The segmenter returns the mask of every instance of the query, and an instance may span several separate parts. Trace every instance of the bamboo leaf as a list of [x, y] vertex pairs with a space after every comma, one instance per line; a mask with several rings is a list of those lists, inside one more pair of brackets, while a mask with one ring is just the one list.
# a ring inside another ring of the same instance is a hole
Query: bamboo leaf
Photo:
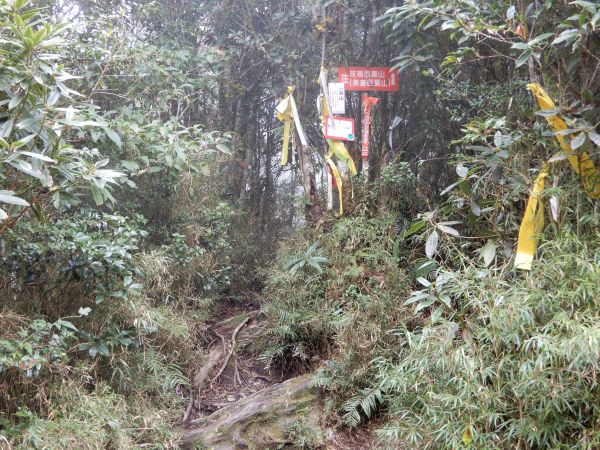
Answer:
[[438, 224], [437, 223], [437, 227], [442, 231], [445, 233], [450, 234], [454, 236], [460, 236], [460, 233], [454, 228], [446, 225]]

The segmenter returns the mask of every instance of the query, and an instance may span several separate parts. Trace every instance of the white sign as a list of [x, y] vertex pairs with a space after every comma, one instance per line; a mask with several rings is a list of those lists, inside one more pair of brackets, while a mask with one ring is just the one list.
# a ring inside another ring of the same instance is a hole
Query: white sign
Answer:
[[325, 134], [325, 138], [332, 139], [348, 141], [354, 141], [355, 137], [354, 120], [349, 118], [337, 118], [329, 116], [326, 119]]
[[329, 83], [329, 105], [331, 109], [330, 114], [345, 114], [345, 92], [344, 83]]

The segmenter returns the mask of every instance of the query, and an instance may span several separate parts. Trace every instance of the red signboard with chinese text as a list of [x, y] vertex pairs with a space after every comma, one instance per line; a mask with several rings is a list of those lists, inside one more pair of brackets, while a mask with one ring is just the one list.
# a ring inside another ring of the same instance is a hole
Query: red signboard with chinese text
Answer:
[[379, 99], [375, 97], [371, 97], [364, 93], [361, 96], [361, 101], [363, 108], [362, 131], [361, 154], [362, 159], [367, 159], [368, 161], [369, 155], [370, 134], [371, 114], [371, 108], [378, 103]]
[[398, 91], [399, 87], [398, 81], [398, 73], [397, 68], [393, 70], [387, 67], [338, 67], [338, 81], [344, 84], [345, 89], [349, 91]]

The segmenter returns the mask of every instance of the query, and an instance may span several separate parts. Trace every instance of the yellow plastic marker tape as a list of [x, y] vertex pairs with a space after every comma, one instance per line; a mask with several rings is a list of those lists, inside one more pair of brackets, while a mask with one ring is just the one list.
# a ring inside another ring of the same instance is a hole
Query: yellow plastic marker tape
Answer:
[[544, 188], [545, 180], [549, 172], [549, 165], [545, 164], [536, 179], [528, 201], [525, 213], [520, 227], [515, 264], [515, 269], [531, 270], [533, 261], [537, 248], [537, 237], [542, 230], [544, 225], [544, 208], [543, 201], [540, 195]]
[[286, 165], [288, 161], [288, 151], [291, 132], [292, 119], [293, 119], [296, 131], [300, 139], [302, 146], [307, 147], [308, 145], [300, 120], [296, 104], [292, 93], [294, 88], [290, 86], [288, 87], [287, 96], [276, 106], [277, 119], [284, 122], [284, 130], [281, 165]]
[[342, 141], [331, 139], [326, 139], [328, 145], [329, 151], [329, 156], [335, 155], [337, 159], [344, 162], [348, 165], [351, 175], [353, 176], [357, 175], [357, 170], [352, 158]]
[[337, 168], [335, 164], [329, 155], [325, 155], [325, 159], [331, 170], [336, 182], [338, 190], [339, 206], [339, 215], [343, 215], [343, 190], [342, 179]]
[[[546, 163], [537, 177], [534, 184], [519, 231], [516, 260], [514, 264], [516, 269], [531, 270], [532, 264], [537, 248], [537, 237], [544, 227], [544, 204], [540, 195], [544, 188], [544, 182], [549, 172], [549, 163]], [[581, 175], [583, 187], [591, 198], [600, 199], [600, 175], [588, 154], [584, 152], [575, 153], [563, 135], [555, 135], [561, 147], [565, 153], [574, 171]], [[536, 83], [527, 84], [527, 89], [531, 91], [536, 98], [541, 109], [546, 110], [556, 109], [556, 105], [542, 86]], [[555, 133], [568, 129], [566, 122], [557, 115], [549, 115], [545, 118]]]
[[[591, 198], [596, 199], [600, 199], [600, 176], [592, 160], [586, 152], [575, 153], [563, 135], [557, 135], [556, 137], [563, 151], [569, 155], [568, 159], [573, 169], [576, 173], [581, 175], [583, 187]], [[527, 84], [527, 89], [531, 91], [536, 98], [541, 109], [544, 110], [551, 110], [556, 109], [556, 105], [542, 86], [536, 83]], [[568, 129], [566, 122], [557, 115], [546, 116], [547, 121], [555, 133]]]
[[292, 117], [291, 95], [289, 95], [281, 101], [276, 107], [277, 115], [277, 119], [284, 122], [284, 132], [283, 139], [282, 152], [281, 165], [283, 166], [288, 163], [288, 152], [291, 129]]

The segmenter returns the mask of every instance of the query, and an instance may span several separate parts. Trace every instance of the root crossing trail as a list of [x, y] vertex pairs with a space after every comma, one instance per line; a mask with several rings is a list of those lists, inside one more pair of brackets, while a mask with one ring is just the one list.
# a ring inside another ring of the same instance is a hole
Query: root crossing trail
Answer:
[[[267, 322], [258, 309], [250, 307], [226, 309], [224, 317], [209, 328], [215, 339], [206, 350], [206, 356], [193, 375], [189, 403], [183, 415], [185, 428], [180, 447], [188, 449], [195, 448], [200, 444], [202, 448], [218, 450], [240, 449], [295, 448], [294, 429], [320, 430], [325, 420], [318, 390], [310, 385], [310, 374], [295, 377], [291, 377], [280, 371], [266, 369], [263, 362], [257, 360], [257, 352], [253, 345], [264, 331]], [[356, 449], [375, 448], [370, 434], [363, 432], [337, 432], [329, 429], [321, 434], [321, 442], [314, 448], [335, 449]]]

